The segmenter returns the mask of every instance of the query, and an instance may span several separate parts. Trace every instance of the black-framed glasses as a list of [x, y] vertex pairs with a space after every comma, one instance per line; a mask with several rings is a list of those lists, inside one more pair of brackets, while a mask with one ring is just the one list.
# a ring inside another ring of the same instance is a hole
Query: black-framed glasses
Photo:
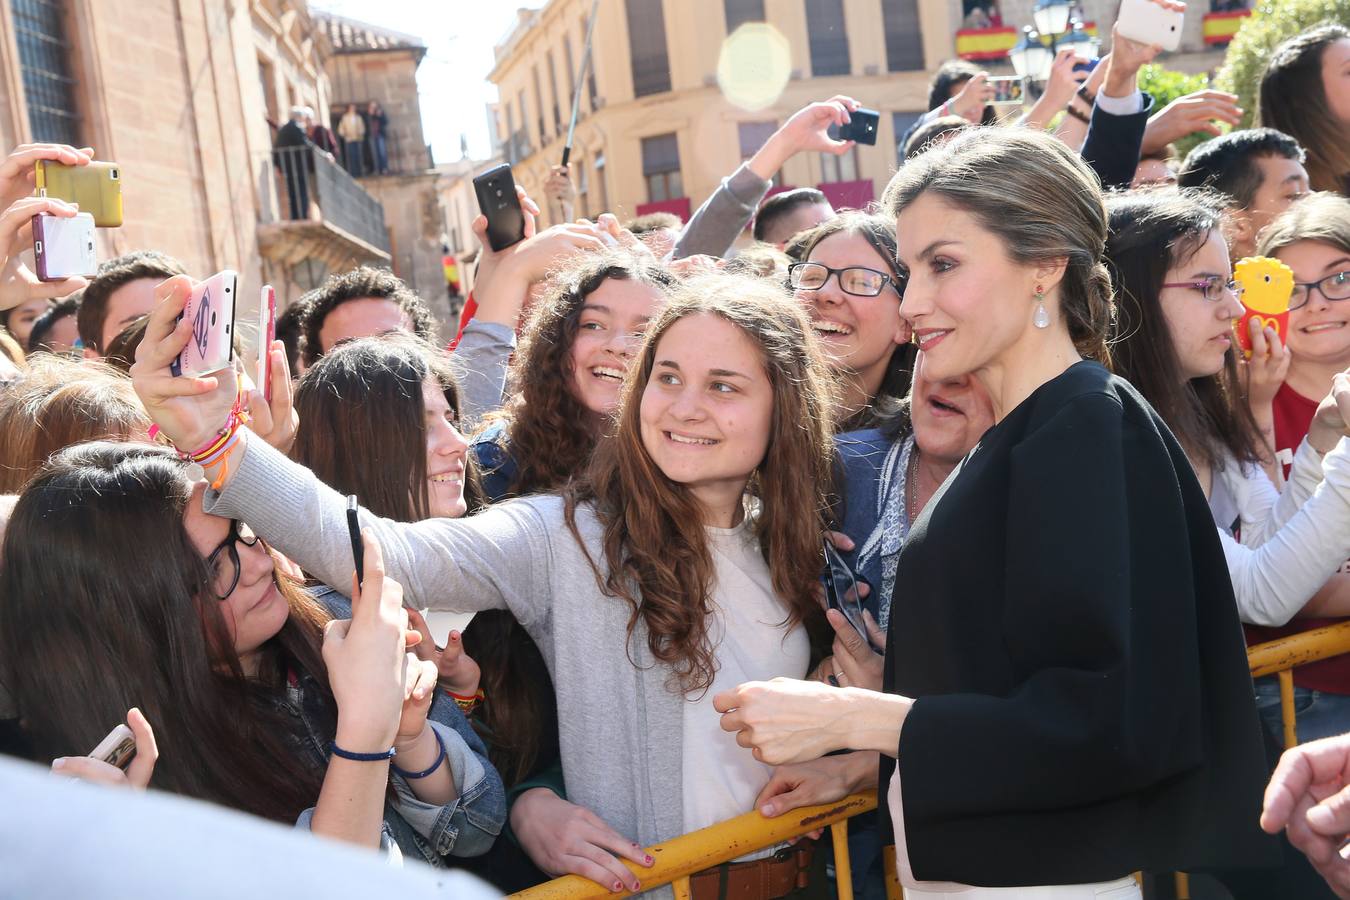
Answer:
[[1242, 285], [1235, 281], [1226, 279], [1218, 275], [1187, 282], [1161, 284], [1161, 288], [1186, 288], [1200, 292], [1206, 301], [1217, 302], [1224, 298], [1225, 292], [1237, 299], [1241, 298], [1243, 291]]
[[799, 262], [791, 265], [788, 270], [788, 286], [795, 290], [821, 290], [832, 276], [836, 277], [840, 290], [853, 296], [874, 297], [880, 295], [887, 285], [892, 285], [898, 294], [903, 294], [903, 285], [894, 276], [864, 266], [851, 266], [837, 269], [815, 262]]
[[1350, 271], [1342, 271], [1327, 276], [1317, 281], [1307, 283], [1295, 282], [1289, 305], [1291, 311], [1306, 305], [1310, 301], [1313, 289], [1319, 291], [1328, 302], [1335, 302], [1350, 299]]
[[[241, 576], [242, 565], [237, 546], [242, 543], [246, 547], [255, 547], [261, 540], [246, 524], [231, 518], [227, 536], [212, 552], [207, 558], [206, 564], [214, 579], [212, 590], [218, 600], [223, 601], [229, 597], [237, 586]], [[224, 573], [219, 567], [222, 553], [226, 556], [231, 567], [228, 585], [224, 591], [220, 590], [219, 586], [225, 583]]]

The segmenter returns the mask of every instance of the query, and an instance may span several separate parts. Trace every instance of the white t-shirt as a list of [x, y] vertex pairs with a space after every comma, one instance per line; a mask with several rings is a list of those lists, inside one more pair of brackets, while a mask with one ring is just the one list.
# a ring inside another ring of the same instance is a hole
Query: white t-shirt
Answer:
[[683, 711], [683, 816], [686, 833], [751, 811], [756, 797], [769, 779], [773, 767], [755, 760], [750, 751], [737, 745], [734, 734], [724, 731], [712, 702], [715, 695], [749, 681], [767, 680], [776, 677], [804, 678], [809, 664], [809, 643], [804, 627], [785, 631], [788, 608], [773, 592], [771, 575], [747, 520], [733, 529], [706, 528], [715, 566], [710, 633], [718, 670], [707, 692], [688, 695]]

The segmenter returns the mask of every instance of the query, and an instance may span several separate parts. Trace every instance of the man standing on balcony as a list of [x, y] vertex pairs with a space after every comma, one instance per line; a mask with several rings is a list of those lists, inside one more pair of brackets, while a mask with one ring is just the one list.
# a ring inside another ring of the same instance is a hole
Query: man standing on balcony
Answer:
[[355, 104], [349, 104], [338, 125], [338, 136], [343, 141], [344, 157], [348, 171], [354, 177], [359, 177], [363, 174], [362, 157], [363, 144], [366, 134], [366, 125]]
[[279, 129], [274, 147], [274, 163], [285, 179], [290, 209], [290, 219], [295, 220], [307, 218], [309, 205], [308, 180], [313, 171], [312, 144], [306, 134], [305, 122], [314, 115], [306, 106], [295, 106], [291, 108], [289, 121]]
[[383, 175], [388, 173], [387, 136], [388, 117], [384, 112], [378, 102], [371, 100], [364, 115], [367, 132], [367, 137], [370, 143], [372, 164], [377, 174]]

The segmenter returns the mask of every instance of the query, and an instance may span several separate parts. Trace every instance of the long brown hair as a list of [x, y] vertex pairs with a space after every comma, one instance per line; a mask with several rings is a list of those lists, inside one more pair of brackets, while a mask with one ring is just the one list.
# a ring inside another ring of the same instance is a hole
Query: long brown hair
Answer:
[[550, 291], [534, 305], [508, 376], [510, 396], [502, 412], [487, 420], [505, 420], [510, 444], [510, 455], [518, 466], [508, 497], [557, 490], [587, 464], [599, 436], [592, 424], [593, 417], [571, 390], [570, 358], [585, 300], [608, 279], [642, 282], [667, 292], [675, 288], [675, 277], [659, 266], [628, 254], [618, 252], [584, 256], [576, 266], [554, 277]]
[[[837, 234], [861, 236], [885, 262], [888, 272], [894, 280], [898, 304], [902, 298], [905, 279], [899, 271], [897, 263], [898, 248], [895, 231], [895, 221], [879, 215], [856, 211], [846, 211], [808, 231], [803, 241], [802, 259], [809, 261], [812, 253], [822, 241]], [[918, 346], [909, 343], [893, 347], [881, 385], [876, 395], [869, 404], [837, 425], [839, 433], [880, 426], [882, 419], [877, 410], [877, 402], [898, 402], [909, 394]]]
[[614, 436], [598, 444], [586, 477], [567, 491], [565, 511], [573, 535], [581, 542], [575, 515], [579, 504], [592, 503], [604, 531], [605, 571], [592, 559], [597, 581], [607, 595], [621, 598], [630, 605], [629, 635], [642, 623], [651, 654], [671, 668], [673, 682], [686, 691], [706, 690], [716, 671], [708, 633], [709, 603], [714, 570], [700, 505], [687, 488], [665, 476], [640, 438], [640, 404], [652, 373], [657, 346], [671, 325], [691, 316], [717, 316], [736, 326], [761, 352], [774, 399], [767, 453], [746, 487], [754, 509], [752, 523], [778, 595], [789, 609], [787, 624], [815, 627], [821, 619], [820, 607], [810, 591], [821, 569], [820, 546], [831, 467], [833, 399], [826, 363], [802, 304], [760, 279], [721, 273], [696, 277], [684, 283], [647, 332], [638, 360], [628, 373]]
[[308, 672], [318, 684], [330, 739], [337, 716], [320, 650], [322, 629], [329, 615], [281, 574], [274, 577], [291, 610], [283, 630], [264, 645], [258, 677], [245, 678], [217, 599], [211, 591], [213, 576], [185, 529], [183, 515], [195, 486], [172, 450], [147, 444], [95, 442], [74, 446], [56, 454], [19, 497], [4, 535], [0, 584], [0, 663], [36, 758], [87, 754], [133, 705], [141, 708], [154, 726], [161, 755], [155, 771], [155, 786], [278, 821], [291, 822], [317, 799], [324, 774], [296, 751], [296, 723], [274, 703], [287, 689], [288, 672]]
[[1174, 192], [1147, 191], [1124, 194], [1109, 201], [1110, 236], [1105, 250], [1116, 287], [1120, 314], [1117, 335], [1112, 345], [1112, 370], [1133, 384], [1156, 410], [1188, 451], [1215, 470], [1223, 469], [1229, 456], [1242, 463], [1259, 463], [1261, 439], [1258, 428], [1243, 397], [1233, 348], [1226, 353], [1223, 369], [1215, 375], [1186, 380], [1161, 303], [1161, 291], [1169, 270], [1193, 256], [1222, 224], [1222, 199], [1189, 189]]
[[28, 373], [0, 396], [0, 493], [17, 493], [52, 453], [72, 444], [92, 440], [124, 440], [144, 435], [151, 424], [127, 376], [104, 363], [89, 360], [78, 361], [50, 354], [36, 354], [31, 358]]
[[[428, 377], [437, 380], [457, 418], [462, 411], [452, 363], [440, 351], [408, 333], [393, 333], [339, 344], [305, 372], [295, 396], [301, 423], [290, 455], [339, 492], [356, 495], [374, 514], [401, 522], [416, 522], [430, 517], [426, 480], [426, 424], [422, 386]], [[480, 665], [482, 688], [489, 699], [472, 720], [487, 740], [491, 760], [509, 786], [523, 780], [557, 741], [556, 722], [550, 726], [552, 683], [540, 652], [508, 611], [478, 612], [463, 633], [464, 650]], [[470, 515], [485, 506], [473, 453], [466, 455], [465, 497]]]
[[1313, 190], [1345, 192], [1350, 191], [1350, 123], [1339, 121], [1330, 109], [1322, 73], [1322, 60], [1328, 46], [1339, 40], [1350, 38], [1350, 31], [1344, 25], [1329, 23], [1311, 28], [1279, 45], [1271, 54], [1261, 81], [1255, 118], [1257, 124], [1272, 127], [1297, 139], [1307, 152], [1306, 167]]
[[[430, 517], [427, 477], [427, 439], [423, 385], [429, 378], [438, 384], [457, 420], [461, 412], [459, 390], [453, 365], [440, 350], [410, 334], [399, 332], [342, 343], [320, 358], [301, 379], [294, 398], [300, 424], [289, 456], [312, 470], [320, 480], [344, 494], [356, 494], [363, 506], [382, 516], [406, 523]], [[466, 455], [465, 500], [474, 511], [483, 504], [473, 454]]]

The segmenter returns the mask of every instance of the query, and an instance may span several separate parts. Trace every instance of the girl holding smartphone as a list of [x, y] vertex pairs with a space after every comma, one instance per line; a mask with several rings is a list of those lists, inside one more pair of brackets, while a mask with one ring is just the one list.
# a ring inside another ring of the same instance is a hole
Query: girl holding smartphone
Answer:
[[[560, 715], [560, 746], [570, 802], [618, 833], [595, 829], [555, 866], [568, 865], [615, 891], [640, 889], [639, 879], [614, 858], [653, 863], [636, 845], [662, 841], [750, 809], [770, 769], [744, 755], [718, 728], [711, 694], [748, 676], [806, 675], [812, 654], [806, 626], [823, 623], [811, 589], [818, 575], [824, 487], [829, 474], [831, 399], [820, 351], [800, 306], [759, 280], [723, 275], [689, 281], [651, 324], [629, 375], [613, 438], [600, 444], [587, 476], [561, 496], [538, 496], [496, 506], [476, 516], [403, 524], [362, 516], [386, 549], [390, 573], [404, 580], [414, 601], [441, 610], [509, 609], [539, 646], [552, 674]], [[215, 512], [246, 516], [297, 553], [298, 562], [326, 579], [351, 577], [342, 497], [244, 431], [211, 476], [221, 485], [208, 501]], [[165, 434], [184, 447], [207, 441], [228, 417], [231, 380], [173, 378], [166, 366], [188, 334], [172, 325], [188, 284], [167, 282], [134, 369], [138, 390]], [[766, 878], [784, 868], [806, 869], [805, 850], [741, 862]]]
[[[478, 740], [456, 709], [435, 692], [435, 665], [407, 660], [408, 631], [398, 583], [386, 578], [378, 547], [367, 540], [364, 588], [332, 613], [281, 572], [269, 547], [240, 520], [211, 515], [201, 507], [206, 485], [189, 478], [186, 465], [170, 449], [144, 444], [94, 442], [60, 451], [24, 490], [8, 523], [0, 572], [0, 657], [35, 758], [72, 757], [88, 752], [134, 706], [158, 729], [154, 786], [370, 847], [383, 846], [435, 865], [488, 850], [505, 815], [501, 785]], [[64, 564], [52, 565], [54, 547]]]

